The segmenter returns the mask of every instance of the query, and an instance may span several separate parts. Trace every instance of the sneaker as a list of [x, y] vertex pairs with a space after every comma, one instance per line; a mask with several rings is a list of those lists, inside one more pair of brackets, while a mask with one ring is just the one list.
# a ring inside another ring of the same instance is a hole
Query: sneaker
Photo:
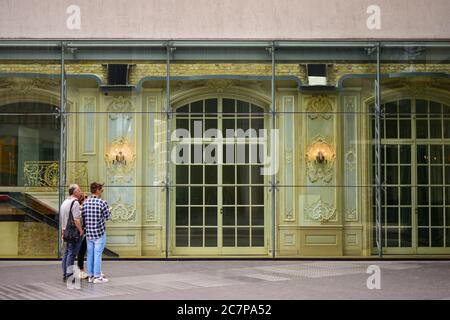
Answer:
[[82, 279], [86, 279], [88, 278], [88, 274], [86, 272], [82, 271], [81, 271], [79, 275], [79, 278]]
[[101, 277], [97, 278], [94, 278], [93, 282], [94, 284], [101, 283], [105, 283], [109, 281], [108, 279]]
[[92, 276], [90, 276], [89, 278], [88, 276], [88, 281], [89, 283], [93, 283], [94, 279], [96, 279]]

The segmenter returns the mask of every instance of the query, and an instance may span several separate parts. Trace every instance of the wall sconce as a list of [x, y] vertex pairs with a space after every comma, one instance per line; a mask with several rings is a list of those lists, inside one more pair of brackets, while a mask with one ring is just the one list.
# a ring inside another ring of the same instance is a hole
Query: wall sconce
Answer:
[[314, 183], [322, 181], [326, 183], [331, 182], [333, 177], [334, 171], [334, 165], [336, 157], [335, 151], [332, 145], [328, 142], [326, 138], [320, 136], [316, 136], [311, 142], [311, 144], [307, 147], [305, 155], [307, 174], [310, 181]]
[[316, 164], [327, 164], [328, 162], [327, 157], [326, 159], [327, 153], [327, 152], [323, 150], [318, 149], [317, 151], [316, 149], [316, 156], [314, 162]]
[[109, 152], [105, 154], [105, 162], [109, 171], [109, 174], [116, 175], [122, 175], [127, 174], [133, 170], [134, 165], [136, 157], [135, 153], [133, 151], [133, 145], [124, 137], [120, 137], [122, 138], [115, 139], [111, 144], [109, 148]]
[[112, 162], [113, 165], [126, 165], [126, 153], [125, 153], [121, 150], [115, 149], [114, 152]]

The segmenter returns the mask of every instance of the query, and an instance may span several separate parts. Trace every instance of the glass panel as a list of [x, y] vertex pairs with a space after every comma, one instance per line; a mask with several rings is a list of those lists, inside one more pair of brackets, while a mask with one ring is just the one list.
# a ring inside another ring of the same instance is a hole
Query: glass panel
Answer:
[[398, 247], [399, 245], [399, 229], [395, 228], [389, 228], [386, 230], [387, 238], [387, 247]]
[[444, 246], [444, 229], [440, 228], [431, 228], [431, 247], [440, 247]]
[[417, 188], [417, 192], [418, 204], [421, 205], [428, 205], [429, 201], [428, 188], [426, 187], [419, 187]]
[[254, 207], [251, 209], [252, 213], [252, 225], [264, 225], [264, 207]]
[[191, 184], [203, 184], [203, 166], [195, 165], [191, 165], [190, 168], [190, 180]]
[[433, 164], [442, 164], [443, 158], [442, 149], [442, 145], [431, 145], [430, 148], [430, 163]]
[[399, 138], [402, 139], [410, 139], [412, 135], [411, 134], [411, 121], [409, 120], [400, 120], [399, 123], [399, 130], [400, 134]]
[[224, 207], [223, 210], [223, 225], [235, 225], [235, 208], [233, 207]]
[[400, 237], [401, 235], [400, 243], [400, 247], [412, 247], [412, 229], [410, 228], [403, 228], [401, 229], [400, 230]]
[[203, 229], [201, 228], [190, 228], [190, 247], [202, 247], [203, 245]]
[[240, 247], [246, 247], [250, 245], [250, 229], [248, 228], [237, 228], [237, 246]]
[[[410, 164], [411, 162], [411, 146], [409, 145], [400, 145], [400, 163], [403, 164]], [[402, 129], [403, 131], [403, 128]]]
[[188, 184], [189, 182], [189, 170], [188, 172], [189, 167], [184, 165], [178, 165], [176, 169], [176, 180], [177, 184]]
[[428, 121], [426, 120], [416, 120], [416, 138], [419, 139], [424, 139], [428, 138]]
[[205, 189], [204, 187], [205, 193], [205, 204], [208, 205], [216, 205], [217, 203], [217, 187], [206, 187]]
[[386, 163], [390, 164], [394, 164], [398, 163], [398, 146], [396, 145], [387, 145], [386, 148]]
[[252, 240], [252, 246], [255, 247], [263, 247], [264, 245], [264, 228], [251, 228], [252, 232], [251, 236]]
[[440, 120], [430, 120], [430, 138], [438, 138], [438, 139], [442, 138], [442, 121]]
[[431, 166], [430, 169], [430, 184], [439, 184], [437, 185], [443, 184], [443, 167], [441, 166]]
[[387, 139], [396, 139], [398, 136], [398, 129], [397, 124], [398, 124], [397, 120], [386, 120], [385, 124], [386, 136]]
[[429, 226], [429, 208], [427, 207], [419, 207], [418, 210], [418, 225], [421, 226]]
[[431, 210], [431, 226], [444, 226], [444, 221], [443, 208], [439, 207], [432, 207]]
[[428, 102], [427, 100], [423, 100], [419, 99], [417, 100], [416, 101], [416, 114], [418, 118], [423, 118], [428, 116]]
[[236, 241], [235, 236], [236, 238], [235, 228], [228, 228], [224, 227], [223, 230], [223, 246], [226, 247], [234, 247], [236, 243]]
[[205, 247], [217, 247], [218, 243], [217, 242], [217, 228], [205, 228]]
[[218, 211], [217, 207], [206, 207], [205, 210], [205, 225], [208, 226], [217, 226], [217, 219]]
[[237, 207], [237, 225], [249, 225], [250, 221], [250, 208], [248, 207]]
[[397, 184], [398, 182], [398, 167], [396, 166], [387, 166], [386, 168], [386, 172], [387, 184]]
[[188, 245], [188, 228], [176, 228], [176, 246], [179, 247], [187, 247]]
[[427, 228], [418, 228], [418, 246], [421, 247], [428, 247], [430, 242], [429, 239], [429, 229]]
[[400, 222], [402, 226], [411, 226], [412, 221], [411, 214], [411, 208], [409, 207], [402, 207], [401, 210], [401, 220]]
[[179, 226], [187, 226], [188, 224], [189, 219], [188, 218], [188, 208], [183, 206], [184, 207], [177, 207], [176, 210], [176, 225]]
[[428, 175], [429, 167], [427, 166], [418, 166], [417, 169], [417, 183], [419, 184], [423, 184], [425, 185], [429, 183]]
[[417, 163], [421, 164], [425, 164], [429, 162], [428, 146], [424, 145], [417, 145]]
[[203, 188], [201, 187], [190, 187], [190, 204], [193, 205], [199, 205], [203, 204]]
[[190, 220], [190, 225], [193, 226], [202, 226], [203, 224], [203, 208], [201, 207], [191, 207], [190, 210], [190, 215], [191, 213]]

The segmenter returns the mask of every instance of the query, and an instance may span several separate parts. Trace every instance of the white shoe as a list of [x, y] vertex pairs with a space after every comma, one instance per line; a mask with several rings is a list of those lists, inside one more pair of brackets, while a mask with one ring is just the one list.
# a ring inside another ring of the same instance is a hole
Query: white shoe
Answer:
[[88, 281], [89, 283], [93, 283], [93, 282], [95, 278], [92, 276], [90, 277], [88, 277]]
[[101, 277], [99, 278], [94, 278], [93, 282], [94, 284], [101, 283], [105, 283], [109, 281], [108, 279]]
[[82, 279], [87, 279], [88, 277], [87, 273], [83, 271], [82, 270], [79, 274], [79, 278]]

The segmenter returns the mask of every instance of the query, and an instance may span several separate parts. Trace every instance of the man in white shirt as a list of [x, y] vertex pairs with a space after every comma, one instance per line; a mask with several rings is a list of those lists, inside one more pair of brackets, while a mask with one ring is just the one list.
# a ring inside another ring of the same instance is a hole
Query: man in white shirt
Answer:
[[79, 195], [80, 197], [81, 190], [79, 186], [75, 184], [69, 185], [69, 197], [62, 203], [59, 214], [60, 224], [62, 231], [62, 236], [69, 220], [69, 214], [71, 210], [73, 218], [76, 227], [80, 235], [79, 239], [74, 241], [69, 242], [65, 242], [65, 251], [62, 259], [63, 277], [63, 281], [66, 281], [73, 273], [75, 258], [78, 253], [81, 244], [83, 239], [83, 231], [81, 223], [81, 217], [80, 206], [78, 200]]

